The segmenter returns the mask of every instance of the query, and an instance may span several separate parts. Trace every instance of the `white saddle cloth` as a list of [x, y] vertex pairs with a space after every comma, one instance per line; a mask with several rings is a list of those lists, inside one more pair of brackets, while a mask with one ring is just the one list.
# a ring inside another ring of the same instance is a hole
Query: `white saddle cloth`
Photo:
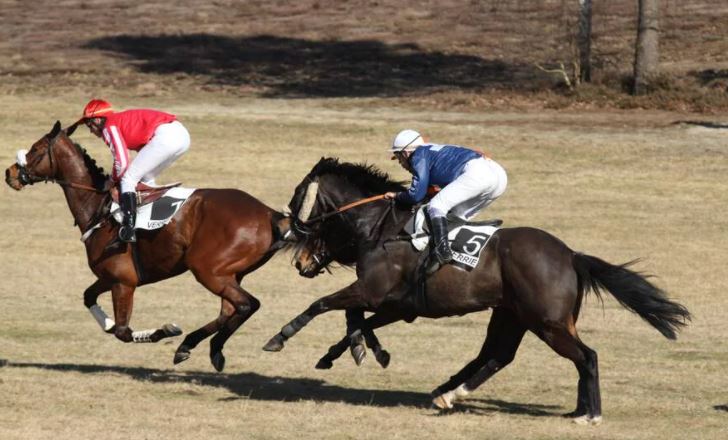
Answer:
[[[196, 189], [177, 187], [168, 190], [162, 197], [150, 204], [143, 205], [137, 209], [137, 214], [135, 226], [136, 229], [152, 230], [160, 228], [169, 223], [174, 216], [184, 204]], [[119, 206], [116, 202], [112, 202], [111, 212], [117, 222], [121, 223], [123, 216]]]

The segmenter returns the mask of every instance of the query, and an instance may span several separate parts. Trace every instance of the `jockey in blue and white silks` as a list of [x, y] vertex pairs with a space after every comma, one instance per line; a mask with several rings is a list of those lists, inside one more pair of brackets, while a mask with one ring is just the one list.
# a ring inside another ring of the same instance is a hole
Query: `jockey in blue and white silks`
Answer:
[[426, 143], [418, 132], [411, 130], [403, 130], [395, 138], [389, 151], [393, 154], [392, 159], [398, 159], [400, 164], [413, 175], [412, 184], [407, 191], [385, 194], [386, 198], [409, 204], [419, 203], [426, 197], [428, 186], [435, 185], [443, 189], [429, 201], [428, 212], [432, 228], [434, 253], [439, 263], [444, 264], [453, 259], [447, 239], [447, 224], [446, 215], [451, 212], [464, 220], [469, 220], [503, 194], [507, 185], [507, 176], [505, 170], [496, 162], [471, 149], [455, 145]]

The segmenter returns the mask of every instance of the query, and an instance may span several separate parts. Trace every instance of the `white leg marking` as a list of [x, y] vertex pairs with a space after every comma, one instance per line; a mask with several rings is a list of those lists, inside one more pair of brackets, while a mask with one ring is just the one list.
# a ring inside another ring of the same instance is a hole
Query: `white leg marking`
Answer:
[[96, 304], [88, 308], [90, 312], [104, 332], [110, 332], [116, 323], [106, 315], [106, 313]]
[[462, 384], [455, 389], [442, 394], [434, 398], [433, 402], [438, 408], [443, 409], [452, 409], [455, 401], [463, 398], [471, 392], [465, 387], [465, 384]]
[[470, 392], [465, 386], [465, 384], [462, 384], [455, 389], [456, 390], [451, 391], [454, 395], [453, 400], [461, 399], [469, 394], [470, 394]]
[[157, 329], [150, 329], [148, 330], [136, 331], [132, 332], [133, 342], [138, 343], [148, 343], [152, 342], [151, 340], [151, 336]]
[[587, 414], [580, 416], [573, 419], [573, 423], [584, 426], [589, 425], [597, 426], [601, 424], [603, 420], [601, 416], [592, 417]]

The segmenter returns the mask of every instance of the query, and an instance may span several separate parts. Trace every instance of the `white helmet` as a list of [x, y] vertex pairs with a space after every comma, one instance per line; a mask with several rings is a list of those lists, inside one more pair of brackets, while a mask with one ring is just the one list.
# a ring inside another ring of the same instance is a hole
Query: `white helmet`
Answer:
[[409, 129], [405, 129], [398, 133], [394, 139], [391, 147], [389, 151], [393, 153], [404, 151], [408, 151], [413, 150], [417, 147], [425, 144], [425, 143], [421, 135], [416, 131]]

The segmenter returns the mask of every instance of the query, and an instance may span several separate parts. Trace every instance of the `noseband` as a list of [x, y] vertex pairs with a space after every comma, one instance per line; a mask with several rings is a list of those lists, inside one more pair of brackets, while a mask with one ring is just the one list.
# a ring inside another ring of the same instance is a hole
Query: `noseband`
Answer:
[[50, 176], [55, 174], [53, 155], [52, 150], [53, 146], [57, 137], [52, 138], [54, 139], [48, 139], [48, 146], [44, 153], [35, 158], [31, 164], [27, 164], [27, 152], [23, 155], [21, 164], [21, 153], [24, 150], [19, 150], [16, 162], [18, 169], [18, 179], [23, 186], [30, 185], [40, 182], [56, 181], [52, 177], [46, 176], [45, 177], [36, 175], [31, 172], [28, 168], [34, 168], [44, 159], [47, 154], [51, 170]]

